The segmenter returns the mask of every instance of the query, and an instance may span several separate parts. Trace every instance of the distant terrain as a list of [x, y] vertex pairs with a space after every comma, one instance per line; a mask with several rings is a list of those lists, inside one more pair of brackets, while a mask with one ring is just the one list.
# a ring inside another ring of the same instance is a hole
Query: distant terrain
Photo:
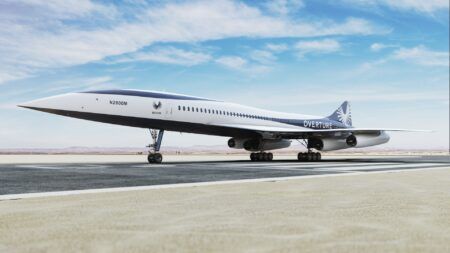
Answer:
[[[0, 155], [23, 154], [85, 154], [126, 155], [145, 154], [148, 152], [148, 148], [133, 147], [68, 147], [66, 148], [4, 148], [0, 149]], [[198, 146], [180, 147], [169, 146], [163, 147], [161, 151], [167, 154], [238, 154], [247, 154], [248, 152], [243, 150], [231, 149], [224, 145], [196, 145]], [[428, 150], [410, 149], [375, 148], [368, 148], [364, 149], [350, 149], [325, 153], [329, 154], [412, 154], [449, 154], [449, 150], [444, 149]], [[305, 148], [300, 145], [294, 145], [289, 148], [277, 150], [273, 153], [286, 154], [293, 154], [304, 150]]]

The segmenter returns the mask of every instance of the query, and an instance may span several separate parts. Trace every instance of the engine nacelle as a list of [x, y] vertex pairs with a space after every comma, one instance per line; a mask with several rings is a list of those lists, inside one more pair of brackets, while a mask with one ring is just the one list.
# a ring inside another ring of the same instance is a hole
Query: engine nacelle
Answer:
[[291, 145], [291, 141], [289, 140], [267, 140], [253, 139], [249, 139], [244, 142], [243, 147], [245, 149], [248, 151], [262, 151], [280, 149], [289, 147]]
[[228, 140], [228, 146], [231, 148], [239, 149], [243, 149], [244, 147], [244, 142], [248, 140], [249, 139], [242, 139], [232, 138]]
[[346, 142], [346, 139], [326, 138], [312, 138], [308, 139], [308, 148], [313, 148], [320, 151], [329, 151], [343, 149], [349, 148], [349, 146]]
[[312, 138], [308, 139], [308, 148], [313, 148], [320, 151], [329, 151], [349, 148], [353, 147], [356, 148], [360, 148], [378, 145], [388, 142], [390, 138], [388, 134], [381, 130], [378, 134], [353, 134], [344, 139], [328, 138]]
[[362, 134], [350, 135], [355, 137], [354, 144], [352, 147], [358, 148], [362, 148], [372, 146], [378, 145], [386, 143], [390, 140], [390, 136], [384, 131], [380, 131], [380, 133], [378, 134]]

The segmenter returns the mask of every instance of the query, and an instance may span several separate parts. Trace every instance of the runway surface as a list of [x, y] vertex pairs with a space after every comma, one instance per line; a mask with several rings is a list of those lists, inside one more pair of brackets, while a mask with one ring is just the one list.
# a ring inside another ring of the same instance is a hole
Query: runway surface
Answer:
[[72, 164], [6, 164], [0, 165], [0, 195], [7, 195], [31, 193], [68, 191], [95, 189], [100, 189], [173, 184], [223, 181], [249, 179], [294, 177], [305, 176], [342, 174], [367, 172], [450, 167], [450, 156], [416, 156], [414, 157], [385, 157], [366, 159], [326, 159], [321, 162], [300, 162], [293, 160], [284, 160], [268, 162], [233, 161], [195, 162], [174, 162], [157, 165], [152, 165], [141, 163], [121, 163], [99, 164], [82, 163]]

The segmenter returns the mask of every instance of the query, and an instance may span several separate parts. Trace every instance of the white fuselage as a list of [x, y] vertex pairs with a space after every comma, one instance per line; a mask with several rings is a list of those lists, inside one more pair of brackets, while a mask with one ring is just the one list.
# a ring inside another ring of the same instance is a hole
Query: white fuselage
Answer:
[[105, 90], [73, 93], [50, 97], [29, 102], [19, 106], [65, 116], [88, 120], [120, 125], [153, 129], [232, 137], [229, 143], [230, 147], [243, 147], [248, 150], [266, 150], [282, 148], [291, 145], [289, 139], [308, 139], [309, 148], [314, 148], [318, 150], [334, 150], [352, 147], [363, 147], [382, 144], [388, 141], [389, 137], [384, 131], [376, 129], [356, 129], [351, 126], [350, 106], [346, 100], [332, 115], [325, 117], [270, 111], [226, 102], [177, 94], [152, 91], [126, 90]]
[[[219, 126], [232, 124], [243, 125], [273, 127], [280, 127], [294, 129], [304, 128], [275, 121], [274, 119], [294, 120], [299, 119], [317, 119], [321, 117], [315, 116], [269, 111], [232, 103], [189, 97], [189, 99], [160, 98], [136, 96], [109, 94], [81, 93], [71, 93], [33, 101], [22, 105], [23, 107], [38, 108], [71, 112], [90, 113], [94, 114], [123, 116], [129, 118], [149, 119], [154, 120], [163, 121], [172, 125], [169, 130], [185, 132], [190, 132], [182, 126], [177, 130], [177, 123], [199, 124], [206, 126]], [[133, 122], [124, 121], [117, 124], [123, 125], [136, 126]], [[158, 94], [170, 94], [164, 93], [158, 92]]]

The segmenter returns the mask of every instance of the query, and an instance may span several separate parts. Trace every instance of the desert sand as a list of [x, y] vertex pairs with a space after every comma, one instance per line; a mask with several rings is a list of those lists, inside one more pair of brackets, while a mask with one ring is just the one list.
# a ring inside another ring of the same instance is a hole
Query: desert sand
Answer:
[[103, 193], [4, 201], [0, 201], [0, 252], [181, 252], [346, 252], [450, 252], [450, 169], [425, 170], [378, 174], [368, 174], [337, 177], [311, 178], [276, 182], [250, 183], [110, 193]]

